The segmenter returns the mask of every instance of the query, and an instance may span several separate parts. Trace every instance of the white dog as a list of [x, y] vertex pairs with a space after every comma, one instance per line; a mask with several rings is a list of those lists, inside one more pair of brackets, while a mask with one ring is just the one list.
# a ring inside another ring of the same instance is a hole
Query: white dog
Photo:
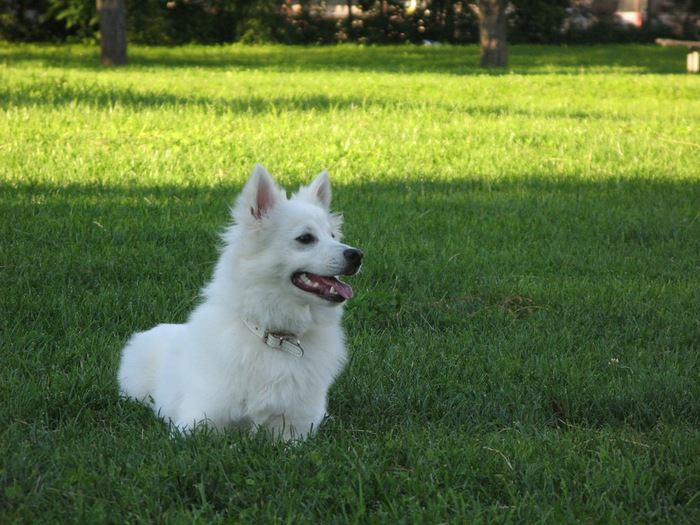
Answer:
[[257, 165], [232, 210], [234, 223], [223, 235], [224, 247], [210, 283], [203, 289], [203, 302], [193, 310], [186, 324], [163, 324], [132, 336], [122, 353], [118, 378], [122, 394], [150, 404], [155, 413], [184, 432], [203, 422], [217, 428], [233, 425], [255, 431], [260, 427], [283, 439], [304, 438], [317, 429], [325, 415], [327, 391], [345, 362], [344, 336], [340, 323], [344, 302], [352, 297], [352, 288], [334, 276], [354, 274], [360, 269], [363, 253], [340, 242], [341, 217], [330, 213], [331, 190], [327, 172], [320, 173], [310, 185], [302, 187], [289, 199], [263, 167]]

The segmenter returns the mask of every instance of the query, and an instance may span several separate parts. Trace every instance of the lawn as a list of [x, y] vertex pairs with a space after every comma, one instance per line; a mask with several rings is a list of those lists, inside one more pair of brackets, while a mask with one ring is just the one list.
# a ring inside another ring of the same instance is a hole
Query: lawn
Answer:
[[[490, 75], [476, 68], [477, 47], [298, 48], [236, 47], [130, 48], [131, 66], [103, 71], [92, 46], [0, 45], [0, 523], [17, 522], [340, 522], [651, 522], [698, 523], [700, 511], [700, 76], [684, 74], [684, 50], [639, 46], [568, 48], [514, 46], [508, 72]], [[350, 362], [329, 393], [329, 419], [314, 439], [292, 447], [231, 432], [170, 439], [167, 427], [142, 406], [119, 399], [115, 378], [120, 349], [130, 334], [164, 321], [183, 322], [211, 273], [220, 231], [229, 219], [229, 207], [256, 162], [262, 163], [290, 189], [327, 167], [334, 183], [334, 208], [345, 213], [347, 241], [365, 250], [364, 273], [351, 279], [356, 295], [345, 310]]]

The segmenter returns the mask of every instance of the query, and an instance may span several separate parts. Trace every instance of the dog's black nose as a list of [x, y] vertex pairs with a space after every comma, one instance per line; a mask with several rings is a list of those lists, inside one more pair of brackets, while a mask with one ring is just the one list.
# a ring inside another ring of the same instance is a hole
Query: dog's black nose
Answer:
[[352, 248], [344, 250], [343, 254], [346, 261], [351, 264], [355, 265], [359, 265], [363, 257], [363, 251], [356, 249]]

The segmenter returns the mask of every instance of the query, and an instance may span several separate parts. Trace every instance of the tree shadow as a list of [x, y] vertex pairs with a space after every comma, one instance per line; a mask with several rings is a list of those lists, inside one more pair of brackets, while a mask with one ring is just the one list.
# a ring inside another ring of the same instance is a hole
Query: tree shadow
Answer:
[[[662, 48], [648, 45], [562, 46], [544, 46], [514, 45], [509, 48], [509, 67], [505, 72], [483, 70], [477, 66], [479, 50], [477, 46], [417, 46], [412, 45], [365, 47], [348, 45], [323, 47], [283, 46], [234, 46], [215, 46], [153, 47], [131, 46], [129, 52], [129, 65], [124, 71], [157, 68], [188, 68], [257, 70], [285, 72], [302, 72], [347, 71], [401, 73], [409, 74], [432, 73], [456, 75], [543, 74], [571, 74], [613, 70], [618, 73], [639, 74], [651, 73], [680, 74], [685, 72], [684, 50], [677, 48]], [[69, 45], [6, 45], [0, 45], [0, 61], [9, 64], [31, 64], [66, 69], [82, 69], [105, 70], [100, 64], [97, 48]]]
[[[576, 409], [569, 419], [587, 424], [630, 423], [649, 428], [672, 412], [680, 420], [697, 424], [698, 409], [687, 410], [686, 398], [697, 393], [695, 355], [686, 351], [697, 345], [695, 288], [700, 229], [695, 203], [700, 202], [700, 183], [640, 178], [597, 181], [543, 179], [431, 181], [427, 172], [422, 180], [336, 184], [335, 208], [345, 212], [347, 241], [364, 248], [367, 260], [362, 274], [351, 278], [357, 294], [348, 306], [345, 323], [351, 338], [380, 338], [384, 346], [352, 363], [367, 380], [346, 396], [363, 401], [346, 405], [348, 417], [362, 419], [366, 400], [377, 397], [369, 384], [391, 389], [395, 373], [416, 374], [416, 393], [391, 394], [399, 405], [379, 408], [402, 419], [407, 406], [438, 420], [456, 418], [444, 400], [464, 398], [461, 378], [442, 383], [446, 370], [441, 361], [424, 360], [409, 334], [418, 331], [422, 339], [441, 338], [435, 348], [457, 376], [463, 373], [475, 390], [474, 403], [493, 399], [480, 408], [503, 426], [526, 417], [549, 419], [546, 409], [527, 417], [531, 405], [523, 404], [495, 384], [483, 381], [485, 367], [528, 399], [549, 388], [565, 391], [580, 371], [592, 382], [576, 396]], [[0, 183], [0, 216], [13, 218], [0, 223], [1, 310], [13, 314], [0, 317], [1, 345], [26, 350], [11, 357], [18, 368], [28, 368], [60, 349], [66, 370], [80, 365], [70, 350], [87, 337], [111, 356], [102, 363], [106, 375], [128, 334], [162, 321], [182, 322], [197, 301], [197, 292], [212, 272], [221, 226], [229, 220], [228, 209], [241, 185], [185, 186], [164, 184], [155, 186], [24, 183]], [[642, 382], [632, 388], [625, 406], [609, 404], [610, 385], [626, 385], [626, 370], [612, 370], [608, 364], [612, 347], [623, 363], [655, 381], [655, 403], [648, 403], [649, 388]], [[537, 308], [523, 317], [504, 306], [513, 296], [528, 297]], [[456, 340], [471, 345], [467, 354]]]
[[[420, 98], [395, 99], [376, 97], [363, 97], [350, 94], [334, 95], [317, 94], [309, 95], [304, 94], [284, 96], [258, 96], [254, 95], [208, 96], [193, 94], [176, 94], [164, 91], [149, 91], [133, 87], [120, 87], [95, 83], [69, 83], [64, 78], [38, 78], [22, 84], [0, 86], [0, 108], [29, 107], [61, 108], [66, 106], [85, 105], [101, 108], [125, 107], [135, 111], [169, 107], [185, 107], [206, 110], [218, 114], [264, 114], [272, 112], [322, 112], [364, 110], [375, 108], [390, 110], [424, 109], [424, 101]], [[517, 108], [513, 105], [484, 102], [478, 100], [452, 101], [443, 99], [432, 103], [431, 107], [474, 116], [491, 117], [566, 118], [578, 120], [629, 120], [623, 115], [587, 110]]]

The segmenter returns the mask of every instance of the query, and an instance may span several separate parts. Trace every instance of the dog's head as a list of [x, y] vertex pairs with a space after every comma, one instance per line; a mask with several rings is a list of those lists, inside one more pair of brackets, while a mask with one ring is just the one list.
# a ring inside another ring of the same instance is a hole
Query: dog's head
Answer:
[[352, 297], [352, 288], [337, 277], [341, 275], [354, 275], [361, 267], [363, 252], [341, 242], [341, 216], [330, 212], [331, 189], [328, 175], [324, 170], [307, 186], [303, 186], [289, 199], [263, 167], [258, 165], [243, 189], [233, 209], [233, 216], [239, 228], [235, 242], [246, 260], [245, 271], [250, 273], [251, 285], [265, 284], [267, 288], [283, 293], [292, 294], [302, 302], [315, 304], [334, 305], [340, 304]]

